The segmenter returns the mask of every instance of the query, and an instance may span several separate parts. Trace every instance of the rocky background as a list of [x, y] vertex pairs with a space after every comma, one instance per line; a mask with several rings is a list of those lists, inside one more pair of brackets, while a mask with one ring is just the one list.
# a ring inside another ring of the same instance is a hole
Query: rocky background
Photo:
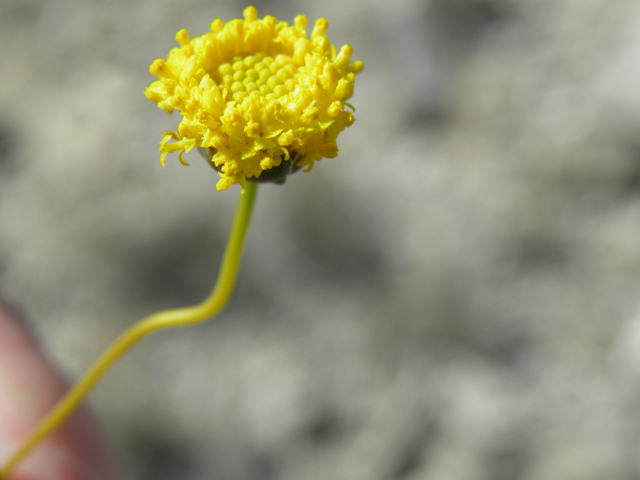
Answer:
[[[356, 81], [356, 123], [340, 135], [340, 157], [321, 161], [310, 174], [298, 173], [283, 186], [261, 186], [236, 295], [221, 316], [202, 326], [160, 333], [146, 339], [116, 366], [88, 399], [114, 441], [128, 479], [304, 480], [632, 480], [640, 476], [640, 4], [630, 0], [264, 0], [253, 3], [260, 12], [291, 22], [296, 14], [328, 18], [332, 44], [350, 43], [366, 68]], [[0, 296], [18, 307], [70, 379], [77, 378], [107, 344], [137, 319], [156, 310], [199, 302], [212, 288], [239, 191], [216, 192], [216, 175], [193, 151], [189, 169], [170, 156], [164, 171], [158, 164], [157, 145], [163, 131], [175, 128], [179, 117], [166, 115], [141, 94], [151, 80], [147, 66], [175, 46], [174, 32], [185, 27], [193, 37], [206, 32], [213, 18], [238, 18], [246, 4], [222, 0], [1, 0], [0, 13]]]

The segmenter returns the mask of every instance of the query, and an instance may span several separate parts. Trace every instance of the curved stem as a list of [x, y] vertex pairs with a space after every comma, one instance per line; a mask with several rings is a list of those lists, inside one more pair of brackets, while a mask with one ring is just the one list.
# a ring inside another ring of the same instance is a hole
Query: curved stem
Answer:
[[7, 461], [0, 471], [0, 479], [7, 479], [23, 458], [70, 416], [91, 390], [113, 364], [144, 336], [159, 330], [196, 324], [214, 316], [225, 306], [233, 291], [241, 258], [242, 250], [252, 211], [257, 190], [257, 183], [247, 182], [237, 208], [235, 219], [227, 244], [215, 287], [207, 299], [195, 306], [163, 311], [147, 316], [120, 335], [103, 353], [39, 424], [35, 430], [20, 446]]

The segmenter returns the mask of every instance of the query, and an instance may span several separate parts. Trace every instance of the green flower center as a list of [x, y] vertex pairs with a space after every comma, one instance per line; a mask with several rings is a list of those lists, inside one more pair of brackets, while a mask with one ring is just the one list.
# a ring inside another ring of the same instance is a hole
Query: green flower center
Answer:
[[258, 92], [269, 100], [280, 97], [294, 90], [298, 83], [298, 77], [304, 71], [304, 67], [298, 67], [291, 57], [280, 53], [274, 57], [267, 56], [263, 53], [256, 54], [243, 57], [239, 56], [234, 57], [232, 61], [221, 64], [213, 78], [219, 86], [226, 87], [235, 101], [240, 101], [253, 91]]

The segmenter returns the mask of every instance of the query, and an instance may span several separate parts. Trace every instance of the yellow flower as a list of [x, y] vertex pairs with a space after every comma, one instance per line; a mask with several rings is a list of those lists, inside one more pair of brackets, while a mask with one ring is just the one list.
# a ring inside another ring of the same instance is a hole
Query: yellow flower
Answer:
[[352, 48], [345, 44], [338, 53], [326, 36], [327, 20], [318, 18], [309, 39], [306, 34], [307, 17], [299, 15], [291, 26], [270, 16], [258, 20], [256, 8], [248, 7], [243, 12], [244, 19], [231, 20], [225, 25], [219, 18], [210, 23], [211, 32], [190, 40], [186, 30], [180, 30], [175, 37], [181, 47], [170, 50], [167, 60], [154, 60], [149, 71], [158, 78], [145, 91], [146, 97], [157, 103], [158, 107], [169, 113], [176, 109], [183, 115], [176, 132], [170, 131], [165, 133], [159, 145], [161, 165], [167, 153], [178, 152], [181, 163], [186, 164], [181, 154], [196, 147], [203, 151], [221, 177], [216, 186], [219, 191], [237, 183], [244, 187], [245, 181], [282, 181], [286, 174], [303, 167], [308, 171], [323, 157], [335, 157], [338, 152], [336, 141], [338, 134], [354, 122], [354, 115], [344, 107], [355, 108], [346, 101], [353, 95], [355, 75], [364, 69], [361, 61], [351, 61]]

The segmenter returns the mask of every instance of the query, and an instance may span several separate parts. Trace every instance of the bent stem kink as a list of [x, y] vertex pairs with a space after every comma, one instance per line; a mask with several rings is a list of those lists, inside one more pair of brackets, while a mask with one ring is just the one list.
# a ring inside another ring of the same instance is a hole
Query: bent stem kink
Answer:
[[239, 201], [233, 225], [224, 254], [216, 284], [208, 298], [198, 305], [159, 312], [144, 318], [124, 332], [95, 362], [40, 423], [35, 430], [18, 448], [2, 467], [0, 471], [0, 480], [7, 480], [19, 463], [43, 440], [65, 421], [75, 410], [95, 385], [115, 362], [143, 337], [151, 333], [164, 329], [193, 325], [204, 321], [215, 315], [225, 306], [233, 291], [241, 259], [243, 246], [251, 215], [257, 190], [257, 184], [247, 181], [244, 192]]

